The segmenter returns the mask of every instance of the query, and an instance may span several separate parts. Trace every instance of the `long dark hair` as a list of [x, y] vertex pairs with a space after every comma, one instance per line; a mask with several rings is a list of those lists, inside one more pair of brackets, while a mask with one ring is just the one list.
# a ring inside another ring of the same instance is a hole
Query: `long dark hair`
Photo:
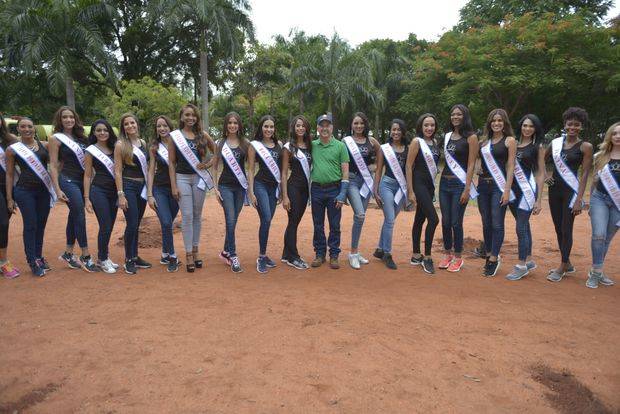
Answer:
[[390, 131], [388, 135], [388, 139], [387, 142], [392, 145], [393, 139], [391, 135], [391, 129], [393, 124], [397, 124], [399, 127], [401, 131], [402, 136], [401, 141], [405, 146], [408, 146], [409, 142], [407, 134], [407, 129], [406, 124], [403, 120], [399, 119], [393, 119], [390, 123]]
[[97, 119], [91, 126], [90, 132], [88, 138], [88, 142], [90, 145], [94, 145], [98, 142], [95, 134], [95, 130], [98, 125], [101, 124], [107, 128], [109, 136], [107, 142], [106, 140], [106, 145], [109, 149], [114, 150], [114, 146], [118, 139], [112, 127], [108, 121], [104, 119]]
[[81, 120], [79, 116], [75, 110], [68, 106], [61, 106], [54, 115], [53, 122], [53, 132], [63, 132], [64, 130], [62, 123], [62, 113], [65, 111], [69, 111], [73, 114], [75, 122], [72, 131], [72, 135], [84, 144], [88, 144], [88, 140], [84, 133], [84, 128]]
[[532, 141], [536, 144], [544, 142], [544, 131], [541, 120], [534, 114], [527, 114], [521, 118], [518, 123], [517, 130], [516, 134], [520, 142], [521, 138], [521, 132], [523, 124], [526, 120], [530, 120], [533, 124], [535, 129], [534, 134], [532, 137]]
[[[207, 146], [207, 141], [205, 137], [204, 132], [201, 121], [200, 111], [198, 107], [193, 104], [189, 103], [184, 105], [183, 105], [179, 113], [179, 129], [183, 130], [185, 124], [182, 117], [183, 113], [186, 109], [191, 109], [196, 117], [196, 123], [193, 125], [192, 130], [194, 132], [198, 151], [201, 156], [203, 156], [206, 154]], [[163, 117], [166, 121], [171, 128], [171, 132], [174, 129], [171, 127], [172, 123], [165, 117]], [[161, 115], [158, 119], [162, 117]]]
[[350, 136], [354, 136], [354, 132], [352, 127], [353, 121], [356, 117], [357, 117], [361, 118], [364, 124], [363, 137], [368, 138], [370, 130], [370, 126], [368, 117], [362, 112], [356, 112], [351, 119], [349, 134]]
[[271, 120], [274, 124], [274, 133], [272, 137], [272, 139], [273, 143], [277, 146], [279, 146], [279, 143], [277, 139], [275, 128], [275, 119], [273, 116], [269, 115], [263, 115], [265, 116], [261, 117], [255, 130], [254, 136], [253, 139], [254, 140], [262, 141], [264, 138], [262, 128], [265, 122]]
[[301, 121], [305, 129], [305, 132], [303, 136], [303, 140], [308, 150], [311, 150], [312, 146], [312, 140], [309, 122], [305, 116], [301, 115], [296, 115], [292, 120], [290, 126], [290, 133], [289, 142], [292, 154], [293, 153], [296, 155], [298, 149], [297, 144], [297, 138], [295, 130], [295, 126], [297, 121]]
[[161, 143], [161, 138], [157, 130], [157, 122], [162, 118], [167, 125], [170, 130], [171, 133], [174, 129], [172, 122], [170, 118], [164, 115], [160, 115], [155, 118], [154, 123], [154, 138], [150, 141], [151, 145], [150, 144], [151, 148], [156, 149], [158, 148], [159, 143]]
[[247, 139], [244, 136], [244, 131], [242, 121], [240, 115], [236, 112], [233, 111], [226, 114], [223, 121], [222, 133], [222, 137], [218, 142], [216, 150], [218, 154], [221, 154], [221, 150], [226, 141], [227, 137], [227, 127], [228, 123], [231, 118], [235, 118], [237, 120], [239, 127], [237, 134], [237, 136], [240, 142], [239, 147], [242, 153], [246, 154], [249, 143]]
[[431, 118], [434, 120], [435, 124], [435, 130], [432, 137], [433, 142], [436, 138], [436, 135], [438, 131], [439, 124], [437, 118], [434, 114], [430, 113], [425, 113], [418, 118], [416, 125], [416, 137], [418, 137], [424, 139], [423, 126], [424, 120], [427, 118]]
[[506, 137], [510, 136], [514, 137], [514, 132], [509, 118], [507, 113], [504, 109], [498, 108], [492, 110], [488, 115], [485, 125], [483, 135], [484, 141], [491, 140], [493, 136], [493, 132], [491, 126], [494, 117], [498, 115], [502, 118], [503, 126], [502, 134]]
[[5, 147], [15, 142], [15, 137], [11, 134], [5, 121], [4, 118], [3, 114], [0, 113], [0, 146]]
[[455, 129], [451, 121], [451, 116], [454, 110], [458, 109], [462, 112], [463, 116], [463, 120], [460, 129], [460, 133], [462, 137], [467, 138], [475, 133], [471, 116], [469, 109], [463, 104], [456, 104], [450, 109], [449, 116], [448, 124], [446, 128], [446, 132], [454, 132]]

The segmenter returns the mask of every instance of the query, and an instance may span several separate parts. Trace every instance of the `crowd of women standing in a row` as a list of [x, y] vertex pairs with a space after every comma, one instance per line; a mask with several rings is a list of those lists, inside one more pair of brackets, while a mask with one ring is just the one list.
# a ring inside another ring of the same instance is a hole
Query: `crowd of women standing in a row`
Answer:
[[[202, 127], [198, 109], [189, 103], [180, 110], [177, 130], [166, 116], [157, 117], [151, 143], [145, 143], [135, 116], [129, 113], [121, 117], [118, 138], [107, 120], [94, 121], [87, 137], [76, 111], [64, 106], [54, 116], [54, 135], [47, 143], [37, 140], [32, 120], [22, 117], [18, 123], [19, 139], [9, 133], [3, 120], [0, 130], [1, 165], [0, 236], [0, 271], [9, 279], [20, 273], [7, 259], [8, 222], [17, 205], [24, 221], [23, 242], [27, 261], [34, 275], [42, 276], [51, 269], [43, 254], [44, 232], [50, 209], [58, 199], [67, 204], [66, 247], [60, 257], [69, 267], [115, 274], [119, 266], [110, 259], [108, 246], [119, 207], [127, 218], [124, 234], [125, 260], [123, 267], [128, 275], [153, 266], [138, 255], [138, 230], [147, 204], [157, 212], [162, 232], [162, 252], [159, 261], [171, 272], [178, 270], [180, 263], [173, 244], [173, 221], [180, 210], [186, 269], [189, 273], [204, 266], [198, 252], [205, 192], [213, 188], [224, 213], [226, 226], [224, 246], [219, 256], [235, 272], [243, 271], [236, 250], [235, 231], [241, 208], [250, 203], [259, 213], [257, 272], [264, 273], [277, 264], [267, 255], [271, 222], [278, 202], [287, 210], [288, 218], [281, 261], [300, 270], [309, 267], [297, 250], [297, 230], [309, 200], [314, 147], [309, 122], [301, 115], [291, 120], [291, 134], [284, 144], [277, 138], [274, 117], [262, 116], [251, 141], [246, 140], [240, 115], [231, 112], [225, 117], [220, 140], [214, 141]], [[527, 114], [519, 121], [515, 134], [505, 110], [495, 109], [489, 114], [481, 138], [476, 135], [467, 106], [453, 106], [443, 144], [438, 143], [439, 121], [432, 113], [420, 116], [411, 141], [404, 121], [393, 119], [385, 145], [369, 136], [370, 126], [364, 113], [356, 113], [351, 122], [351, 134], [343, 139], [350, 157], [346, 197], [353, 211], [349, 265], [357, 270], [369, 261], [358, 251], [367, 207], [372, 196], [383, 210], [384, 219], [374, 256], [382, 260], [389, 269], [397, 269], [392, 256], [392, 236], [396, 216], [408, 201], [416, 207], [412, 231], [413, 254], [409, 263], [421, 266], [428, 274], [435, 274], [432, 245], [439, 218], [435, 208], [436, 180], [442, 155], [445, 162], [438, 191], [444, 252], [436, 267], [457, 273], [463, 266], [463, 219], [469, 199], [477, 199], [484, 239], [484, 276], [496, 276], [500, 263], [506, 210], [515, 216], [518, 241], [518, 259], [506, 278], [517, 281], [537, 267], [532, 258], [531, 216], [540, 213], [544, 181], [549, 185], [549, 206], [561, 255], [560, 264], [549, 272], [546, 279], [556, 282], [575, 270], [570, 261], [574, 220], [588, 204], [584, 195], [590, 171], [595, 170], [590, 200], [592, 264], [586, 285], [591, 288], [614, 283], [602, 270], [611, 240], [620, 224], [620, 122], [610, 126], [594, 158], [592, 145], [581, 138], [589, 117], [582, 108], [569, 108], [563, 113], [564, 133], [545, 147], [542, 123], [535, 115]], [[97, 260], [89, 252], [85, 211], [94, 212], [99, 223]], [[546, 176], [546, 164], [551, 165], [552, 175]], [[73, 252], [76, 241], [80, 249], [79, 257]]]

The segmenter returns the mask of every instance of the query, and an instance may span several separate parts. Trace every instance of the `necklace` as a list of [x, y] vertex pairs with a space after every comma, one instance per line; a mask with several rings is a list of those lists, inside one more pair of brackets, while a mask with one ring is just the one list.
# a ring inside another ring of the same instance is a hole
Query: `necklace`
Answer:
[[38, 149], [38, 144], [35, 142], [31, 143], [33, 144], [25, 144], [27, 148], [34, 152]]

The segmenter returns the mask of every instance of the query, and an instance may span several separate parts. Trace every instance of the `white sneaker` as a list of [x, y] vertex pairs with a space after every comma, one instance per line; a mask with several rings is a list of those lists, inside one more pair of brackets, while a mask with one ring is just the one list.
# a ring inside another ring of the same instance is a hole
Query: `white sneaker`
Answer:
[[355, 269], [360, 269], [360, 255], [358, 254], [349, 254], [348, 256], [349, 262], [351, 267]]
[[357, 254], [360, 264], [364, 265], [369, 264], [369, 260], [365, 258], [360, 254], [359, 253]]
[[119, 268], [119, 264], [113, 262], [109, 259], [106, 260], [110, 261], [111, 264], [114, 269], [118, 269]]
[[116, 267], [115, 269], [114, 264], [110, 259], [106, 259], [105, 261], [99, 263], [99, 265], [102, 271], [106, 273], [111, 274], [116, 273]]

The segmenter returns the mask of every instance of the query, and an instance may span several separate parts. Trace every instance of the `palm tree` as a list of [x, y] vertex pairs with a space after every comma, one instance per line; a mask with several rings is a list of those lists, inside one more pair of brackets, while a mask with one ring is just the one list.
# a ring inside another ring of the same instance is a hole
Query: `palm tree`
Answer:
[[27, 74], [35, 70], [45, 70], [51, 89], [58, 91], [64, 87], [68, 106], [75, 108], [74, 76], [82, 75], [93, 77], [95, 82], [114, 87], [115, 79], [111, 64], [112, 59], [107, 55], [101, 29], [102, 23], [113, 16], [115, 11], [106, 1], [88, 0], [65, 1], [43, 0], [9, 0], [5, 4], [0, 16], [0, 24], [4, 25], [6, 46], [9, 64], [15, 67], [22, 67]]
[[209, 126], [209, 88], [208, 69], [209, 65], [208, 56], [209, 50], [217, 49], [224, 55], [234, 59], [236, 55], [240, 55], [243, 50], [244, 36], [248, 37], [250, 41], [254, 41], [254, 28], [249, 16], [251, 8], [248, 0], [157, 0], [153, 4], [171, 25], [193, 25], [200, 34], [199, 43], [200, 79], [200, 88], [202, 115], [205, 128]]

